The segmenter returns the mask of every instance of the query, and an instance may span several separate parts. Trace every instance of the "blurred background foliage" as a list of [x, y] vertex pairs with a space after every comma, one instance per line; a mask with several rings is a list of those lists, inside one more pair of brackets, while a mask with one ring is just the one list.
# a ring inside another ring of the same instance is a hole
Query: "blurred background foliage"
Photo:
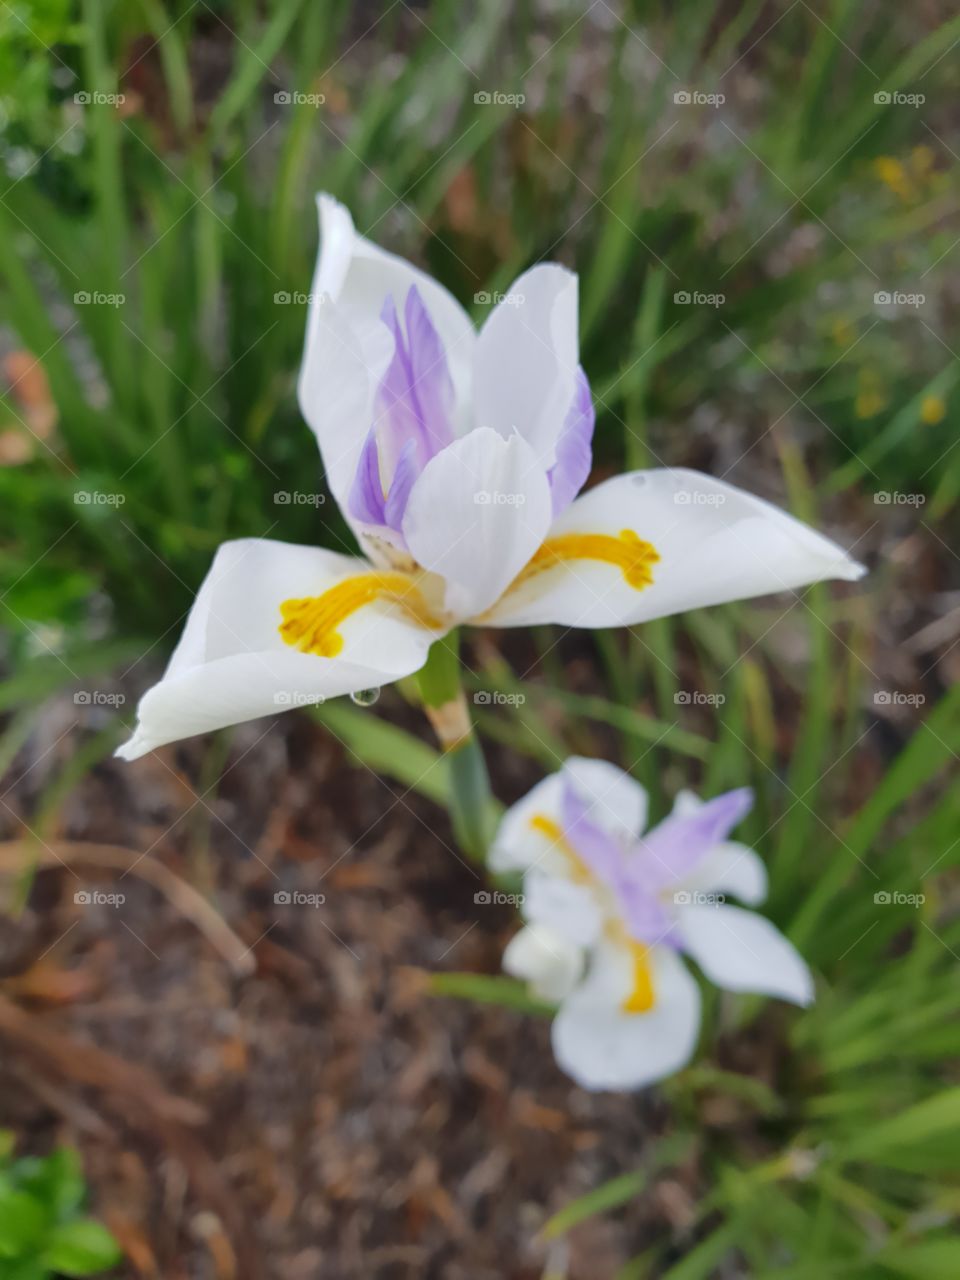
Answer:
[[[0, 746], [9, 761], [38, 699], [92, 671], [124, 671], [138, 693], [150, 682], [220, 541], [249, 534], [345, 547], [349, 538], [334, 508], [277, 503], [321, 472], [314, 443], [296, 408], [295, 383], [317, 236], [313, 192], [328, 189], [351, 207], [360, 231], [429, 267], [482, 321], [492, 295], [532, 262], [556, 257], [581, 273], [582, 355], [597, 399], [596, 475], [626, 466], [694, 465], [769, 495], [837, 535], [875, 570], [861, 593], [816, 588], [789, 609], [758, 602], [587, 641], [603, 686], [578, 688], [562, 666], [570, 653], [547, 632], [525, 704], [483, 712], [481, 730], [550, 768], [603, 725], [616, 731], [620, 760], [661, 792], [696, 778], [705, 792], [750, 781], [761, 794], [750, 832], [772, 865], [772, 911], [818, 969], [822, 994], [813, 1010], [782, 1022], [790, 1091], [784, 1096], [704, 1062], [666, 1088], [681, 1132], [696, 1133], [700, 1090], [724, 1089], [754, 1113], [756, 1143], [721, 1131], [709, 1148], [714, 1189], [695, 1210], [699, 1244], [668, 1266], [665, 1241], [621, 1272], [694, 1280], [739, 1257], [755, 1276], [956, 1277], [960, 1247], [949, 1229], [960, 1208], [956, 891], [960, 701], [956, 693], [956, 377], [958, 160], [955, 128], [960, 20], [949, 5], [830, 0], [790, 3], [358, 3], [21, 0], [0, 6], [0, 595], [4, 603], [2, 708], [16, 713]], [[414, 784], [424, 754], [370, 714], [333, 706], [322, 714], [362, 757]], [[553, 1224], [554, 1233], [641, 1194], [648, 1169], [623, 1177]], [[496, 647], [473, 653], [476, 680], [520, 688]], [[877, 718], [877, 692], [909, 690], [914, 716]], [[713, 1002], [716, 1020], [747, 1026], [757, 1005]], [[115, 743], [120, 727], [108, 727], [60, 792]], [[724, 694], [723, 706], [677, 704], [690, 685]], [[877, 303], [882, 291], [923, 296], [916, 305]], [[897, 646], [934, 629], [908, 662]], [[683, 94], [724, 95], [721, 105], [682, 101]], [[683, 302], [684, 294], [723, 295], [717, 305]]]

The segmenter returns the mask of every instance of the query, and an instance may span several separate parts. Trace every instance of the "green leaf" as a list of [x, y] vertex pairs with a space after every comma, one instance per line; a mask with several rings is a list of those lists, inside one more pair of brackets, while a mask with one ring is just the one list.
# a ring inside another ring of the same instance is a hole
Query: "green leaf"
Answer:
[[551, 1016], [555, 1013], [555, 1006], [529, 995], [525, 984], [508, 977], [455, 972], [431, 974], [428, 988], [431, 994], [439, 996], [450, 996], [487, 1004], [495, 1004], [522, 1012]]
[[0, 1257], [13, 1258], [23, 1254], [32, 1248], [42, 1239], [51, 1217], [44, 1204], [26, 1191], [13, 1188], [0, 1188]]
[[100, 1223], [91, 1219], [80, 1219], [60, 1226], [53, 1232], [43, 1256], [44, 1261], [48, 1267], [70, 1277], [88, 1276], [115, 1265], [121, 1258], [121, 1251], [109, 1231]]

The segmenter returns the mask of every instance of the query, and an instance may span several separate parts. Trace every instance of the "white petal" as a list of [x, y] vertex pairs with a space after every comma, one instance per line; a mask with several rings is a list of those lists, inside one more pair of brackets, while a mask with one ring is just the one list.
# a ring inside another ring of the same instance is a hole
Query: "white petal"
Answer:
[[533, 994], [547, 1001], [560, 1002], [575, 985], [583, 970], [583, 950], [561, 934], [555, 933], [546, 926], [528, 925], [520, 930], [506, 946], [502, 962], [504, 972], [529, 983]]
[[533, 823], [534, 818], [543, 817], [558, 825], [561, 818], [562, 777], [558, 772], [541, 780], [524, 796], [506, 811], [501, 821], [488, 857], [488, 864], [491, 870], [498, 873], [524, 871], [533, 866], [563, 874], [567, 864], [561, 853], [555, 848], [553, 840]]
[[140, 700], [136, 733], [117, 753], [131, 760], [163, 744], [297, 706], [392, 681], [419, 669], [438, 631], [427, 631], [386, 601], [370, 603], [349, 616], [337, 627], [345, 642], [341, 654], [333, 659], [300, 652], [284, 641], [279, 632], [281, 602], [321, 594], [342, 579], [371, 572], [371, 566], [363, 560], [313, 548], [255, 538], [223, 543], [198, 593], [183, 634], [161, 681]]
[[446, 609], [462, 620], [480, 613], [496, 600], [543, 540], [552, 515], [548, 482], [529, 446], [516, 434], [507, 441], [490, 428], [475, 429], [429, 460], [411, 492], [402, 528], [410, 552], [421, 566], [439, 574], [447, 580]]
[[745, 845], [734, 841], [727, 841], [718, 845], [705, 856], [692, 873], [683, 880], [683, 887], [710, 894], [732, 895], [749, 906], [756, 906], [765, 899], [767, 892], [767, 873], [764, 863], [757, 853]]
[[541, 925], [581, 946], [588, 947], [596, 942], [602, 930], [603, 918], [599, 903], [594, 893], [583, 885], [540, 869], [533, 869], [524, 877], [522, 911], [525, 919], [534, 924]]
[[603, 760], [570, 756], [563, 766], [563, 773], [572, 780], [577, 791], [588, 804], [590, 819], [609, 832], [631, 838], [639, 836], [646, 825], [647, 809], [647, 793], [641, 784], [617, 766]]
[[517, 431], [526, 439], [545, 468], [553, 464], [556, 441], [574, 397], [578, 352], [578, 283], [576, 275], [556, 264], [539, 264], [517, 278], [483, 325], [475, 350], [474, 409], [476, 425], [493, 427], [506, 438]]
[[729, 906], [691, 906], [678, 910], [678, 924], [684, 947], [711, 981], [723, 988], [734, 991], [771, 995], [802, 1005], [809, 1004], [813, 998], [813, 981], [808, 967], [791, 943], [764, 917], [740, 908]]
[[648, 566], [653, 583], [638, 587], [629, 585], [620, 567], [593, 559], [571, 559], [534, 575], [508, 593], [487, 618], [494, 625], [525, 625], [551, 622], [570, 626], [603, 627], [633, 624], [695, 608], [788, 590], [831, 577], [855, 581], [865, 570], [837, 545], [772, 505], [729, 484], [692, 471], [680, 469], [630, 473], [604, 482], [577, 499], [551, 528], [549, 536], [598, 533], [617, 537], [622, 530], [631, 530], [660, 557]]
[[630, 990], [632, 976], [629, 952], [607, 945], [596, 952], [586, 980], [565, 1000], [552, 1026], [553, 1051], [561, 1068], [588, 1090], [630, 1090], [644, 1087], [682, 1068], [689, 1060], [696, 1045], [700, 1019], [700, 996], [697, 983], [674, 952], [662, 946], [651, 952], [654, 1005], [645, 1013], [624, 1013], [622, 1005]]
[[393, 342], [380, 314], [387, 295], [392, 295], [401, 313], [409, 288], [415, 284], [442, 340], [457, 397], [464, 409], [469, 405], [475, 332], [467, 315], [446, 288], [403, 259], [381, 249], [356, 232], [349, 211], [327, 194], [318, 196], [321, 242], [312, 285], [307, 332], [298, 388], [301, 410], [317, 437], [329, 483], [340, 506], [344, 509], [364, 441], [373, 423], [373, 395], [392, 353]]

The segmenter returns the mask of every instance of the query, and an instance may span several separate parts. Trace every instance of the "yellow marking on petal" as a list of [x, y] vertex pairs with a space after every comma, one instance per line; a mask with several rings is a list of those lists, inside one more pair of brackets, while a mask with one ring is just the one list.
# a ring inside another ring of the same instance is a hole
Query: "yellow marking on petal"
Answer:
[[630, 952], [633, 969], [633, 985], [630, 993], [622, 1004], [623, 1012], [629, 1014], [640, 1014], [648, 1012], [655, 1005], [655, 997], [649, 947], [630, 939], [627, 944]]
[[432, 616], [416, 580], [406, 573], [389, 571], [377, 571], [343, 579], [318, 596], [286, 600], [280, 606], [282, 621], [278, 631], [285, 642], [302, 652], [330, 658], [337, 656], [343, 650], [344, 640], [338, 629], [345, 620], [361, 608], [380, 600], [397, 606], [407, 617], [427, 629], [442, 629], [445, 624]]
[[535, 576], [570, 560], [593, 560], [609, 564], [620, 568], [626, 581], [631, 587], [640, 590], [653, 584], [651, 566], [660, 560], [660, 555], [650, 543], [643, 540], [632, 529], [624, 529], [617, 535], [594, 533], [575, 533], [558, 535], [545, 541], [514, 580], [509, 589], [513, 589]]
[[591, 872], [570, 843], [559, 824], [545, 814], [534, 814], [530, 820], [530, 826], [550, 841], [568, 861], [572, 878], [581, 883], [591, 883], [594, 878]]

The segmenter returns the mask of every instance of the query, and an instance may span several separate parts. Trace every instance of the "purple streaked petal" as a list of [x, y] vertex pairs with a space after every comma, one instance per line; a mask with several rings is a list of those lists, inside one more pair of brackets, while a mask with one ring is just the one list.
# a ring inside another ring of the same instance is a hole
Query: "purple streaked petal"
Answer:
[[554, 464], [548, 473], [554, 519], [569, 506], [587, 479], [592, 465], [592, 439], [595, 421], [595, 415], [589, 383], [582, 368], [578, 366], [573, 400], [556, 445], [556, 456]]
[[623, 851], [616, 838], [590, 819], [588, 806], [570, 783], [565, 780], [561, 800], [562, 825], [565, 836], [581, 859], [595, 876], [610, 887], [614, 887], [619, 880]]
[[405, 304], [406, 336], [403, 332], [392, 295], [385, 300], [381, 317], [393, 336], [394, 352], [376, 393], [374, 427], [383, 446], [387, 471], [390, 475], [406, 442], [415, 440], [421, 466], [453, 440], [452, 416], [453, 388], [442, 343], [415, 286], [411, 286]]
[[724, 841], [732, 830], [753, 807], [753, 794], [751, 788], [740, 788], [715, 798], [689, 814], [669, 816], [639, 841], [631, 860], [638, 874], [661, 885], [675, 883], [689, 874], [711, 850]]
[[405, 317], [412, 378], [412, 389], [417, 398], [425, 431], [432, 444], [432, 453], [437, 452], [453, 441], [454, 388], [442, 342], [416, 286], [411, 286], [406, 298]]
[[415, 440], [408, 440], [401, 450], [393, 475], [385, 505], [384, 523], [402, 537], [402, 523], [410, 493], [423, 468], [418, 456], [417, 447]]
[[379, 452], [375, 433], [371, 430], [366, 437], [348, 497], [348, 513], [356, 520], [371, 524], [382, 525], [386, 523], [384, 495], [380, 471]]

